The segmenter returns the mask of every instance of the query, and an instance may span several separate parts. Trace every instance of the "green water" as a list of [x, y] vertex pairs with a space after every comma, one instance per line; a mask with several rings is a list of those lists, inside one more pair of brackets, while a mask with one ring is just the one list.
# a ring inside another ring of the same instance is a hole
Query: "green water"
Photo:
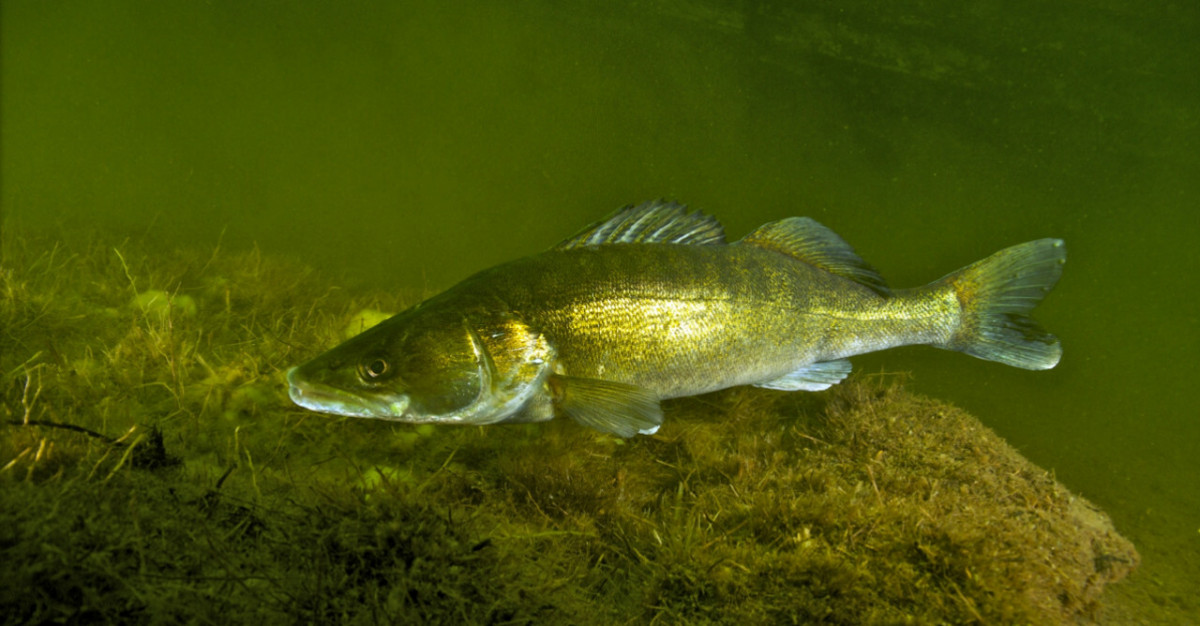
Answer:
[[855, 359], [858, 370], [912, 370], [915, 390], [963, 405], [1067, 485], [1105, 507], [1144, 554], [1144, 566], [1132, 579], [1160, 602], [1165, 620], [1200, 578], [1200, 425], [1190, 392], [1197, 378], [1198, 322], [1195, 279], [1200, 183], [1200, 8], [1183, 4], [1123, 2], [1084, 4], [908, 2], [881, 8], [870, 2], [745, 4], [717, 2], [513, 3], [483, 7], [442, 3], [3, 3], [0, 43], [0, 206], [8, 223], [95, 226], [203, 247], [261, 247], [380, 288], [440, 290], [477, 269], [542, 249], [622, 204], [660, 197], [676, 198], [721, 218], [734, 239], [768, 220], [808, 214], [836, 230], [896, 286], [918, 285], [1012, 243], [1048, 236], [1064, 237], [1070, 252], [1064, 279], [1037, 314], [1064, 342], [1064, 359], [1055, 371], [1031, 373], [928, 349], [906, 349]]

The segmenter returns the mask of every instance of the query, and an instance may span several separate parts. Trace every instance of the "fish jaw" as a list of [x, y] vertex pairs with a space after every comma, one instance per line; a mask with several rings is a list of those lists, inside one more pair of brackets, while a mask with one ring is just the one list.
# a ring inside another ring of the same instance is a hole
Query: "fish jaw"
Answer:
[[301, 367], [293, 367], [288, 371], [289, 397], [295, 404], [310, 410], [324, 413], [355, 417], [410, 421], [406, 416], [411, 402], [406, 394], [377, 394], [366, 396], [346, 391], [336, 387], [306, 380], [298, 373]]
[[[497, 306], [482, 306], [471, 297], [459, 298], [452, 291], [438, 303], [422, 305], [380, 324], [304, 364], [287, 371], [290, 399], [301, 407], [322, 413], [414, 423], [479, 425], [508, 421], [543, 421], [553, 418], [553, 406], [546, 392], [546, 380], [555, 366], [554, 351], [545, 337]], [[364, 380], [363, 363], [377, 359], [387, 363], [392, 376], [375, 381]], [[440, 367], [428, 369], [430, 362]]]

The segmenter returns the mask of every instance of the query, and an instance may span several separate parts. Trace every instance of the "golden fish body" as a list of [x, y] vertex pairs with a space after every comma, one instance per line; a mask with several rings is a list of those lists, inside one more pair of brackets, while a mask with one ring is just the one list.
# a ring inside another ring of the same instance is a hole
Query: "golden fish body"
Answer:
[[591, 427], [625, 436], [656, 431], [662, 418], [659, 400], [749, 384], [785, 390], [822, 390], [842, 380], [851, 370], [846, 357], [901, 345], [930, 344], [1029, 369], [1053, 368], [1061, 353], [1057, 340], [1025, 315], [1057, 281], [1066, 255], [1061, 240], [1045, 239], [1015, 246], [919, 289], [892, 291], [838, 236], [809, 218], [791, 218], [768, 224], [736, 243], [726, 245], [720, 225], [714, 219], [670, 202], [628, 207], [546, 252], [485, 270], [289, 372], [290, 396], [301, 406], [324, 412], [416, 422], [483, 423], [547, 420], [561, 412]]

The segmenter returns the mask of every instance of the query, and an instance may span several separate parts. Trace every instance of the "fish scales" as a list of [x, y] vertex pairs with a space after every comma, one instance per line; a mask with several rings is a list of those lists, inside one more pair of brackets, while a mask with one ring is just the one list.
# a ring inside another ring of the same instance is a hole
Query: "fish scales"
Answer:
[[1061, 355], [1059, 341], [1027, 315], [1059, 279], [1066, 252], [1060, 239], [1043, 239], [1013, 246], [920, 288], [894, 291], [832, 231], [807, 218], [789, 218], [765, 225], [738, 242], [728, 245], [716, 220], [673, 203], [654, 202], [624, 209], [545, 252], [487, 269], [288, 372], [289, 394], [301, 406], [322, 412], [414, 422], [473, 424], [546, 420], [564, 414], [587, 426], [623, 436], [654, 433], [663, 419], [659, 400], [748, 384], [776, 389], [818, 391], [841, 381], [851, 371], [847, 357], [901, 345], [927, 344], [1026, 369], [1054, 368]]
[[856, 344], [888, 348], [898, 337], [908, 338], [937, 326], [939, 319], [878, 295], [866, 287], [769, 250], [746, 246], [660, 246], [631, 243], [549, 252], [494, 269], [462, 286], [489, 294], [497, 306], [524, 312], [555, 347], [566, 373], [573, 376], [615, 380], [650, 389], [665, 399], [776, 378], [796, 368], [794, 364], [841, 358]]

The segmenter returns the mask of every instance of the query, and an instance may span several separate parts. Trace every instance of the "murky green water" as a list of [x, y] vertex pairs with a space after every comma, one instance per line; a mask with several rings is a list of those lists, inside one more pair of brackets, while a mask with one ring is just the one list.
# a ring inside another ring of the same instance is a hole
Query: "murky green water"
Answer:
[[1200, 9], [1185, 4], [1110, 2], [1095, 5], [912, 3], [881, 9], [871, 2], [746, 4], [690, 2], [582, 3], [570, 9], [546, 1], [467, 9], [433, 2], [329, 4], [7, 2], [3, 5], [0, 202], [7, 221], [95, 225], [202, 246], [262, 247], [376, 286], [440, 290], [477, 269], [544, 248], [622, 204], [663, 196], [685, 201], [722, 219], [732, 237], [789, 214], [813, 216], [838, 232], [897, 286], [919, 285], [1009, 244], [1050, 235], [1065, 238], [1071, 253], [1063, 281], [1038, 313], [1063, 340], [1065, 358], [1053, 372], [1031, 373], [928, 349], [907, 349], [856, 359], [857, 369], [912, 370], [916, 390], [963, 405], [1069, 486], [1104, 506], [1146, 557], [1139, 578], [1170, 612], [1200, 573], [1200, 424], [1189, 392], [1197, 377], [1196, 212], [1200, 191]]

